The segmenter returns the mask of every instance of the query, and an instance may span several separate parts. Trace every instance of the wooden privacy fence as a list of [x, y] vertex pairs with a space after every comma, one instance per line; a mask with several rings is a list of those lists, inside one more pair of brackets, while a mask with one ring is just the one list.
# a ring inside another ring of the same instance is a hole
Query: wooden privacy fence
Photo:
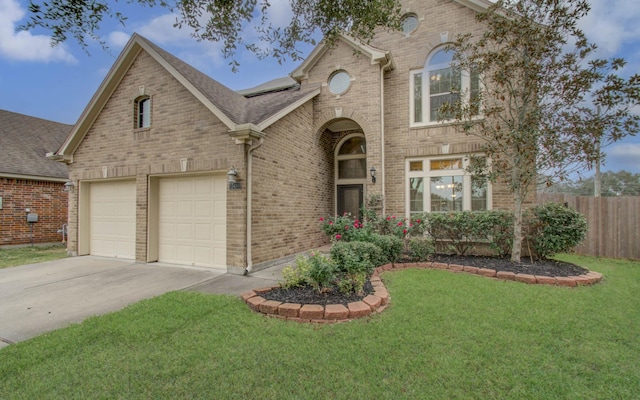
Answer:
[[548, 193], [538, 193], [537, 198], [538, 204], [553, 202], [566, 203], [584, 215], [588, 223], [588, 229], [587, 236], [583, 243], [575, 249], [577, 254], [602, 257], [631, 259], [640, 260], [640, 197], [598, 197], [574, 196], [562, 194]]

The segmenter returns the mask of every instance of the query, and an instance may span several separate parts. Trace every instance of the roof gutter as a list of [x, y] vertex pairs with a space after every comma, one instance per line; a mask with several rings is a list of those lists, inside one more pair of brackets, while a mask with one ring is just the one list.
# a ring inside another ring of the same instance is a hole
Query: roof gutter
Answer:
[[381, 211], [383, 218], [386, 214], [386, 198], [385, 193], [386, 193], [385, 152], [385, 119], [384, 94], [385, 96], [384, 87], [384, 76], [385, 72], [394, 69], [394, 63], [390, 53], [387, 53], [387, 63], [381, 67], [380, 82], [380, 121], [381, 151], [381, 163], [380, 167], [381, 171], [381, 193], [382, 209]]

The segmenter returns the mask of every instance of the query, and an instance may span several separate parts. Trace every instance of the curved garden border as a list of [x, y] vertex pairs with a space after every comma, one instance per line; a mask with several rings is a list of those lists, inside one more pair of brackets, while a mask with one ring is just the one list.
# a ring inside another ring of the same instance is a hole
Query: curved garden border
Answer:
[[260, 295], [279, 287], [279, 286], [260, 288], [244, 293], [241, 297], [251, 310], [276, 318], [300, 322], [327, 323], [343, 322], [368, 316], [372, 314], [382, 312], [387, 306], [390, 300], [389, 294], [379, 275], [383, 272], [411, 268], [434, 269], [449, 270], [453, 272], [461, 272], [505, 280], [521, 282], [529, 284], [543, 284], [570, 287], [590, 285], [601, 282], [603, 275], [592, 271], [580, 276], [556, 277], [530, 275], [462, 265], [433, 262], [431, 263], [410, 263], [388, 264], [376, 268], [370, 280], [375, 292], [367, 296], [360, 301], [349, 303], [346, 307], [341, 304], [330, 304], [325, 306], [313, 304], [284, 303], [272, 300], [267, 300]]

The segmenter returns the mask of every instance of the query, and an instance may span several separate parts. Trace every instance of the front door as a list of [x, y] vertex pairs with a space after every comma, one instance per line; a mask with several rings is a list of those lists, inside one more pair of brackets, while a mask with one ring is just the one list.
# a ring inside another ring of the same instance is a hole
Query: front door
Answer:
[[361, 210], [363, 203], [363, 184], [352, 184], [350, 185], [337, 185], [337, 215], [343, 215], [344, 213], [348, 213], [352, 216], [360, 220], [361, 220]]

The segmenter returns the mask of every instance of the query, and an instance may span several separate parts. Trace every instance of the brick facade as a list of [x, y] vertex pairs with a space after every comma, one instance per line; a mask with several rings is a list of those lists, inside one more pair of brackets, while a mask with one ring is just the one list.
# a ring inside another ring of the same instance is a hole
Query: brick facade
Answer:
[[[225, 173], [233, 165], [237, 171], [241, 190], [227, 190], [227, 266], [238, 267], [259, 264], [326, 244], [317, 219], [336, 213], [335, 154], [339, 143], [346, 135], [356, 133], [366, 138], [366, 169], [374, 167], [379, 171], [378, 180], [374, 185], [368, 175], [363, 181], [365, 198], [377, 194], [383, 198], [386, 214], [407, 215], [406, 198], [407, 177], [405, 173], [407, 158], [443, 155], [443, 145], [448, 144], [449, 154], [463, 155], [481, 150], [481, 143], [456, 131], [453, 127], [441, 124], [416, 128], [410, 125], [410, 72], [423, 67], [430, 53], [460, 33], [477, 33], [482, 28], [475, 22], [473, 10], [451, 0], [432, 0], [427, 3], [423, 1], [404, 1], [404, 8], [416, 14], [420, 20], [417, 30], [408, 35], [398, 32], [380, 32], [371, 43], [373, 47], [389, 53], [393, 61], [392, 69], [384, 69], [385, 60], [374, 60], [347, 42], [340, 41], [312, 62], [299, 82], [301, 91], [320, 87], [320, 93], [280, 118], [261, 132], [264, 136], [263, 143], [235, 141], [229, 134], [231, 129], [192, 91], [167, 70], [167, 66], [145, 51], [139, 52], [75, 150], [70, 168], [70, 179], [78, 183], [78, 188], [69, 199], [69, 249], [77, 253], [80, 221], [88, 216], [78, 214], [82, 188], [93, 183], [113, 179], [131, 179], [136, 181], [136, 260], [143, 262], [154, 261], [149, 255], [152, 220], [150, 213], [150, 179], [165, 176], [176, 176], [200, 173]], [[253, 156], [251, 239], [252, 260], [247, 260], [247, 155], [251, 145], [256, 146]], [[134, 101], [142, 94], [151, 97], [151, 128], [134, 129]], [[351, 78], [349, 89], [341, 95], [332, 94], [326, 85], [333, 72], [346, 70]], [[492, 192], [492, 208], [511, 208], [512, 197], [499, 185], [494, 185]], [[333, 131], [337, 123], [347, 121], [349, 130]], [[180, 159], [188, 159], [186, 171], [181, 167]]]
[[[0, 211], [0, 245], [13, 245], [35, 243], [53, 243], [62, 241], [62, 234], [58, 232], [67, 221], [67, 203], [68, 193], [63, 191], [64, 182], [50, 182], [0, 177], [0, 192], [2, 199], [2, 207]], [[30, 209], [30, 212], [38, 214], [38, 221], [34, 223], [27, 223], [25, 209]]]

